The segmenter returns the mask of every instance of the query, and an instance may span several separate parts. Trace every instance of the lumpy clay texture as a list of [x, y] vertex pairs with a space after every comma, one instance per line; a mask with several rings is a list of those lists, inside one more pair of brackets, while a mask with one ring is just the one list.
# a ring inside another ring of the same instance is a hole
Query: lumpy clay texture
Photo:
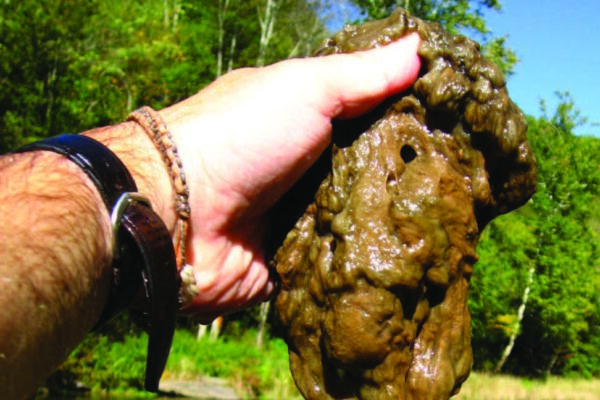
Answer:
[[292, 218], [296, 208], [295, 224], [275, 256], [275, 264], [283, 285], [276, 301], [277, 319], [289, 347], [290, 365], [296, 383], [304, 397], [311, 399], [446, 399], [457, 393], [471, 369], [470, 316], [467, 306], [468, 285], [477, 257], [475, 249], [481, 230], [494, 217], [523, 205], [533, 194], [536, 186], [536, 164], [526, 139], [526, 122], [521, 112], [508, 97], [501, 71], [481, 55], [478, 44], [462, 36], [451, 36], [436, 24], [426, 23], [399, 10], [386, 20], [348, 27], [324, 43], [318, 55], [356, 51], [376, 47], [413, 32], [420, 34], [422, 67], [418, 81], [406, 92], [391, 99], [359, 120], [335, 123], [332, 147], [280, 203], [281, 219]]

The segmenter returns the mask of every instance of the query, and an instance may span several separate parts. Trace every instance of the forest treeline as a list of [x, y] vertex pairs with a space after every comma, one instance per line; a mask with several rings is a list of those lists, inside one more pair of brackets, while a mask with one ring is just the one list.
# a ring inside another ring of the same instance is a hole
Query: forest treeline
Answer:
[[[396, 0], [319, 1], [315, 0], [62, 0], [6, 1], [0, 2], [0, 149], [3, 153], [25, 142], [66, 132], [75, 132], [120, 121], [133, 109], [146, 104], [159, 109], [187, 97], [229, 70], [240, 67], [265, 65], [285, 58], [309, 56], [328, 33], [334, 21], [386, 17], [396, 5], [407, 7], [415, 15], [440, 22], [453, 32], [467, 32], [482, 43], [487, 55], [496, 61], [509, 75], [518, 68], [517, 58], [502, 37], [492, 37], [486, 26], [482, 11], [501, 8], [500, 0]], [[600, 139], [573, 135], [573, 129], [582, 121], [569, 94], [560, 92], [560, 105], [539, 118], [529, 117], [529, 138], [539, 163], [539, 191], [526, 206], [491, 223], [484, 231], [478, 249], [480, 259], [472, 279], [469, 304], [472, 315], [472, 334], [476, 369], [531, 376], [563, 375], [600, 376]], [[237, 317], [238, 325], [257, 326], [255, 310]]]

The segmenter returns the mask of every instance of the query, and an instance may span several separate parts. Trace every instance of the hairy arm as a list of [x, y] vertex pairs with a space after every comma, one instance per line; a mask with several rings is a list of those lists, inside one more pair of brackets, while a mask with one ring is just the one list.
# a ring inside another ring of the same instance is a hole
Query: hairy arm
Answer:
[[[108, 211], [94, 185], [80, 168], [63, 157], [51, 152], [41, 151], [0, 157], [0, 312], [0, 386], [3, 398], [20, 398], [32, 391], [60, 364], [96, 323], [107, 301], [110, 284], [112, 251], [111, 245], [112, 237]], [[170, 182], [158, 152], [144, 132], [131, 122], [116, 126], [99, 129], [86, 133], [108, 146], [122, 159], [134, 177], [140, 192], [150, 197], [155, 209], [167, 224], [173, 225], [174, 215], [170, 200], [172, 196]]]
[[[239, 70], [224, 76], [194, 96], [161, 112], [178, 145], [189, 183], [192, 218], [188, 241], [188, 262], [192, 264], [200, 293], [184, 312], [203, 321], [253, 305], [268, 298], [274, 292], [264, 253], [269, 208], [318, 157], [330, 141], [331, 118], [357, 116], [388, 96], [406, 89], [416, 79], [420, 64], [417, 54], [418, 36], [413, 35], [383, 47], [360, 53], [335, 55], [316, 59], [288, 60], [263, 68]], [[0, 389], [5, 389], [3, 398], [19, 398], [36, 387], [80, 341], [98, 319], [107, 299], [112, 249], [108, 213], [94, 187], [77, 167], [56, 154], [40, 152], [0, 157]], [[169, 229], [173, 229], [175, 217], [171, 182], [157, 150], [143, 131], [132, 122], [85, 133], [104, 143], [118, 155], [131, 172], [141, 193], [147, 195]]]

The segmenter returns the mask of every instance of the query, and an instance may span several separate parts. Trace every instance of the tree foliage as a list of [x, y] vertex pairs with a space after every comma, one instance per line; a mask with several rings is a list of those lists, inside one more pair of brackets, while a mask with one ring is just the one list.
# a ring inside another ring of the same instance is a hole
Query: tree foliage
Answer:
[[[83, 2], [72, 0], [40, 0], [33, 2], [0, 1], [0, 132], [0, 151], [4, 152], [28, 141], [67, 132], [79, 132], [86, 129], [119, 121], [135, 108], [145, 104], [161, 108], [191, 95], [216, 77], [219, 46], [219, 29], [223, 30], [225, 62], [233, 68], [256, 65], [260, 44], [260, 12], [266, 0], [229, 0], [222, 27], [217, 24], [221, 1], [151, 0], [91, 0]], [[321, 2], [311, 1], [273, 0], [277, 6], [270, 45], [264, 51], [264, 62], [269, 63], [292, 56], [308, 55], [325, 33], [323, 21], [319, 17]]]
[[561, 101], [552, 117], [529, 118], [529, 136], [539, 163], [539, 179], [538, 192], [527, 206], [517, 212], [493, 222], [485, 233], [479, 248], [481, 259], [478, 270], [473, 279], [473, 289], [470, 303], [474, 318], [473, 339], [477, 367], [489, 370], [507, 341], [526, 281], [525, 275], [529, 266], [534, 266], [534, 276], [531, 294], [517, 338], [515, 348], [506, 365], [506, 370], [513, 373], [538, 376], [570, 373], [587, 376], [600, 376], [600, 246], [598, 210], [600, 203], [600, 140], [590, 137], [575, 137], [571, 131], [579, 122], [579, 116], [569, 95], [561, 94]]
[[78, 132], [84, 129], [120, 120], [135, 106], [146, 103], [155, 104], [166, 103], [175, 99], [182, 88], [167, 87], [168, 80], [186, 82], [189, 78], [176, 80], [177, 69], [172, 67], [180, 61], [183, 55], [177, 44], [177, 32], [163, 21], [163, 4], [158, 2], [131, 1], [121, 2], [116, 0], [79, 2], [71, 0], [42, 0], [34, 2], [4, 2], [0, 7], [3, 16], [0, 27], [0, 49], [2, 62], [0, 98], [0, 129], [3, 133], [0, 149], [4, 151], [23, 142], [64, 132]]

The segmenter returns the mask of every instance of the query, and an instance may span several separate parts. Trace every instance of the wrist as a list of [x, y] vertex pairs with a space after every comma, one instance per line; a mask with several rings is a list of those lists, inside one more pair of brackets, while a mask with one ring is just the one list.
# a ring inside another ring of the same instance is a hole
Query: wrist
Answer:
[[174, 190], [170, 178], [162, 160], [160, 153], [145, 131], [134, 122], [125, 122], [119, 125], [96, 129], [82, 133], [97, 140], [114, 152], [125, 165], [135, 180], [139, 192], [149, 198], [153, 209], [162, 219], [170, 233], [173, 234], [176, 217], [174, 202]]
[[88, 132], [89, 135], [111, 148], [130, 171], [137, 184], [139, 193], [149, 198], [154, 210], [162, 220], [171, 235], [176, 255], [176, 265], [181, 274], [180, 302], [183, 307], [192, 302], [198, 293], [195, 277], [188, 266], [187, 251], [190, 214], [189, 191], [179, 152], [171, 134], [161, 115], [150, 107], [144, 106], [134, 112], [128, 117], [129, 121], [118, 126]]

